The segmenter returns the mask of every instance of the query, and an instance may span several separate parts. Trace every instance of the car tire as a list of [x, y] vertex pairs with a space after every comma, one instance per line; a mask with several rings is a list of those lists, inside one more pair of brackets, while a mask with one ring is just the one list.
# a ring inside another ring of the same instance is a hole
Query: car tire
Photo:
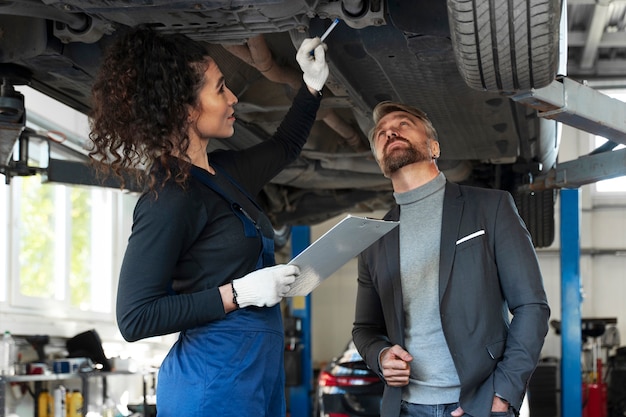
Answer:
[[447, 0], [448, 16], [453, 47], [457, 66], [462, 77], [468, 86], [474, 89], [509, 94], [517, 91], [544, 87], [554, 80], [557, 72], [559, 60], [559, 33], [561, 9], [561, 0]]
[[556, 191], [551, 189], [531, 192], [525, 191], [518, 191], [514, 193], [515, 202], [521, 217], [522, 217], [531, 236], [534, 247], [538, 248], [550, 246], [554, 240], [555, 232], [554, 211], [556, 196]]

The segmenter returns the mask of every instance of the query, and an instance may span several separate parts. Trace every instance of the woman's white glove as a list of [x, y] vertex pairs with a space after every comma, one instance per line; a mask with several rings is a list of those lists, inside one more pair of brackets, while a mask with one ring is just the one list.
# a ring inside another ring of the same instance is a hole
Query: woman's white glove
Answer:
[[299, 268], [294, 265], [277, 265], [275, 266], [263, 268], [250, 273], [241, 278], [232, 281], [232, 285], [234, 292], [234, 298], [240, 308], [251, 306], [263, 307], [265, 306], [270, 307], [280, 302], [282, 298], [286, 295], [299, 272]]
[[306, 85], [317, 91], [321, 91], [329, 75], [329, 68], [325, 58], [325, 44], [322, 43], [319, 37], [308, 38], [303, 41], [297, 53], [296, 58], [303, 72], [303, 79]]

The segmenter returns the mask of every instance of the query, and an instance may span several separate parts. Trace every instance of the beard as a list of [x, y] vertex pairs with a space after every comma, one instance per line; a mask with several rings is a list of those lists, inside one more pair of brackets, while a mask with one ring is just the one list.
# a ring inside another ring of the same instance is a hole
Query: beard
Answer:
[[415, 163], [430, 160], [429, 156], [417, 149], [409, 142], [400, 138], [395, 140], [401, 140], [407, 143], [409, 147], [392, 150], [389, 154], [386, 151], [386, 146], [383, 150], [383, 156], [381, 160], [381, 168], [385, 176], [389, 177], [389, 176], [405, 166]]

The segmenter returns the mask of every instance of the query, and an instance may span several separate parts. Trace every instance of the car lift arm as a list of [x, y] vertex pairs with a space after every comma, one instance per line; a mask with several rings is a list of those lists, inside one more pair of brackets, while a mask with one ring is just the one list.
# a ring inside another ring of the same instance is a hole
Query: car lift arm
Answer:
[[620, 149], [620, 150], [579, 157], [578, 159], [561, 163], [551, 170], [545, 175], [537, 176], [532, 183], [521, 186], [520, 189], [530, 191], [537, 191], [549, 189], [572, 188], [577, 188], [583, 185], [593, 183], [602, 180], [616, 177], [626, 175], [626, 149]]
[[[539, 117], [552, 119], [587, 132], [604, 137], [613, 142], [626, 145], [626, 103], [608, 96], [588, 86], [564, 77], [560, 77], [544, 88], [520, 92], [509, 97], [514, 101], [537, 110]], [[525, 189], [533, 191], [558, 188], [574, 188], [601, 180], [626, 175], [626, 149], [616, 151], [596, 153], [571, 161], [560, 163], [545, 175], [536, 177], [532, 183], [525, 186]]]

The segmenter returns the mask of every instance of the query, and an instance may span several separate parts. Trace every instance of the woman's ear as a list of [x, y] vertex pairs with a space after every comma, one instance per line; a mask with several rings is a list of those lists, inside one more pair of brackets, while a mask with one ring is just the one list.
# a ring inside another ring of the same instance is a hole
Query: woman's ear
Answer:
[[195, 121], [195, 117], [192, 113], [188, 113], [187, 119], [187, 123], [189, 124], [193, 123], [194, 119]]
[[194, 122], [197, 119], [198, 115], [198, 111], [195, 107], [188, 105], [187, 106], [187, 122], [190, 124]]

